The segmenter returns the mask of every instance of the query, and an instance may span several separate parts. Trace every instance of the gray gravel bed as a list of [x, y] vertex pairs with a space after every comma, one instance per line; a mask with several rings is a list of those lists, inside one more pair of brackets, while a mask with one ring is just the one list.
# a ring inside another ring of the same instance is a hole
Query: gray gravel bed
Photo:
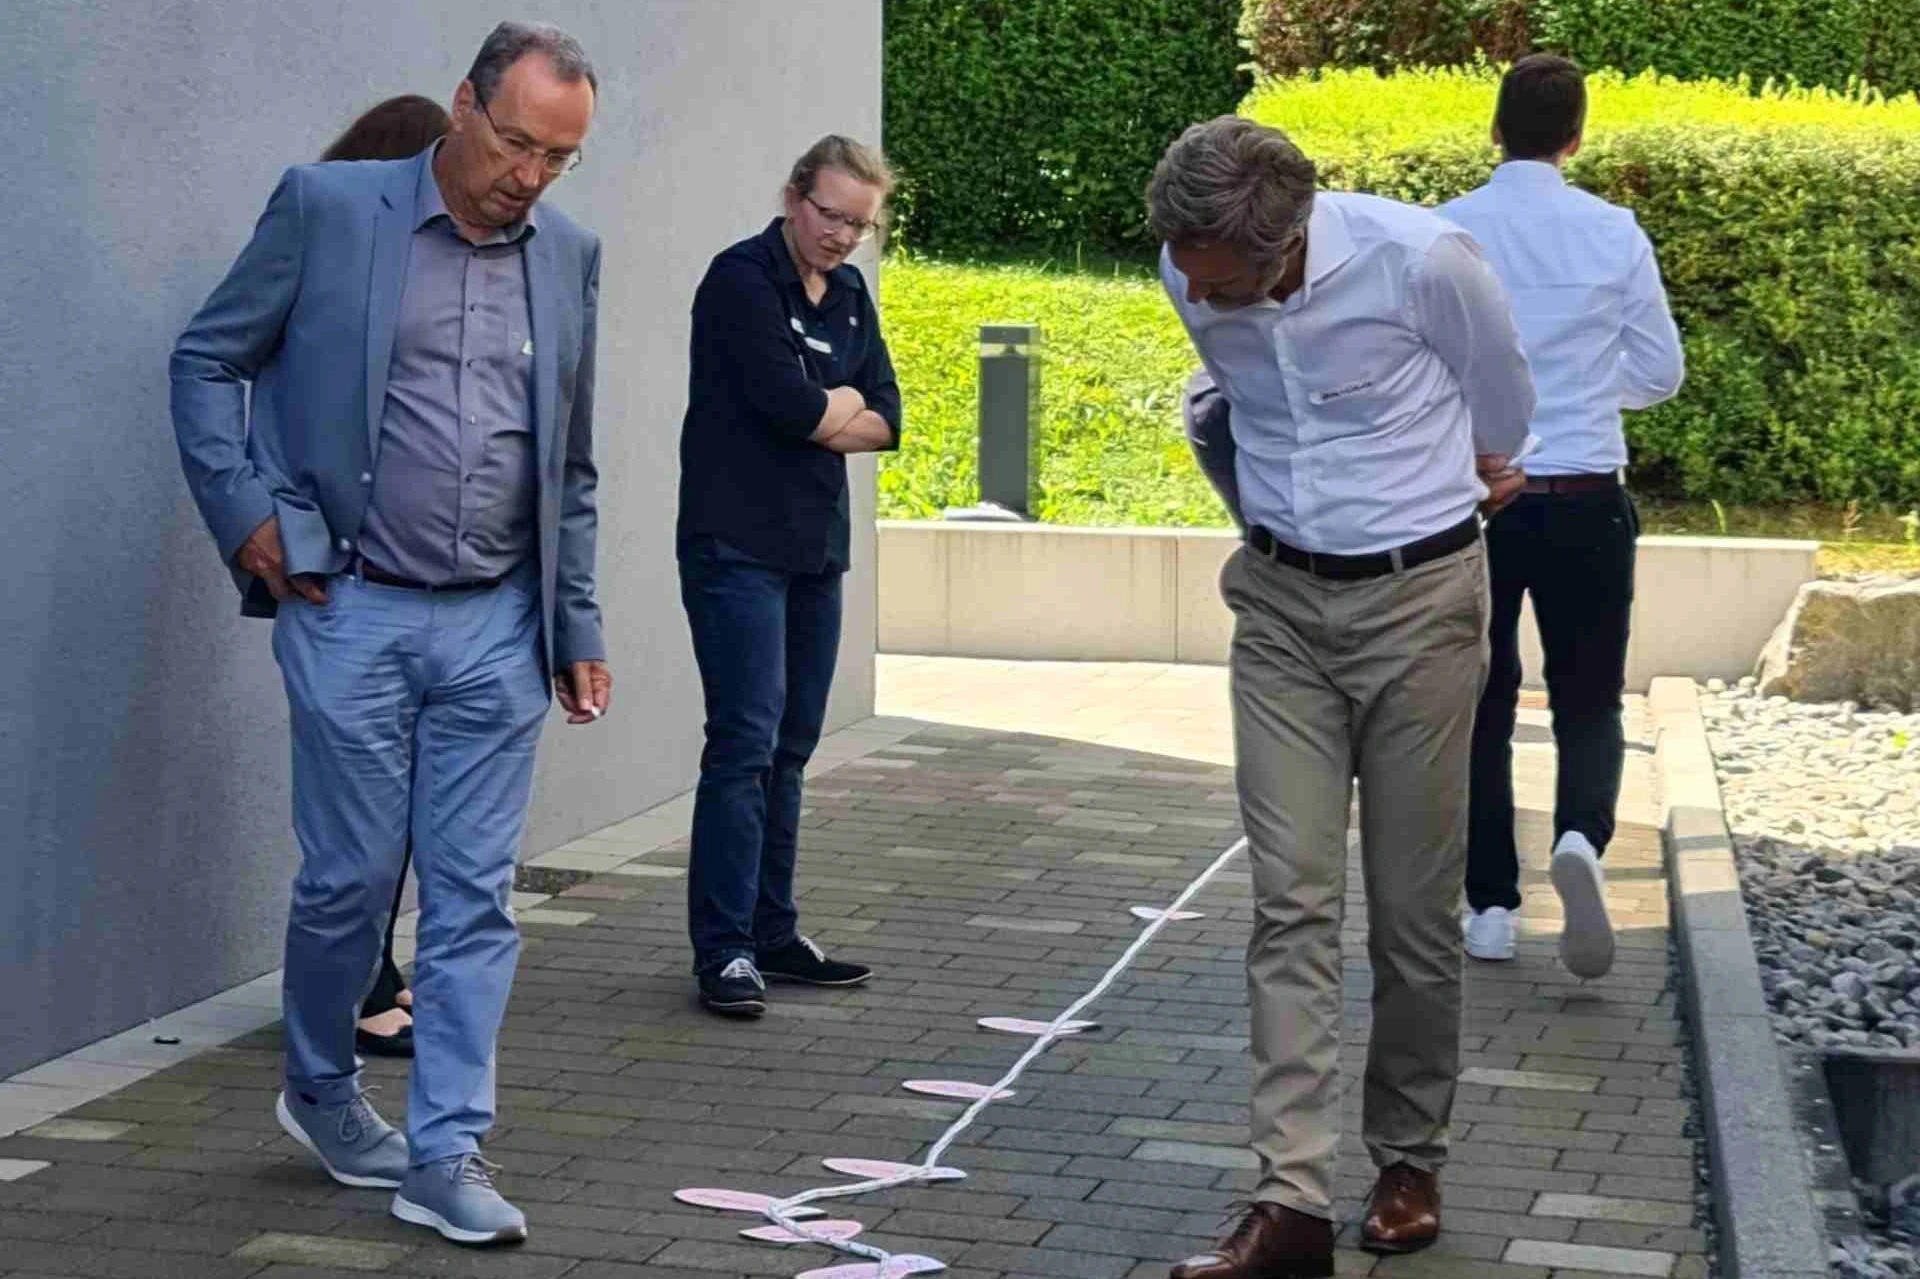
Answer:
[[[1820, 1048], [1843, 1045], [1920, 1049], [1920, 714], [1864, 710], [1849, 704], [1797, 704], [1757, 695], [1749, 679], [1732, 688], [1710, 681], [1700, 702], [1735, 848], [1749, 924], [1777, 1036], [1785, 1042]], [[1920, 1274], [1920, 1174], [1889, 1187], [1858, 1184], [1867, 1234], [1837, 1241], [1832, 1257], [1835, 1272], [1851, 1279], [1912, 1279]]]

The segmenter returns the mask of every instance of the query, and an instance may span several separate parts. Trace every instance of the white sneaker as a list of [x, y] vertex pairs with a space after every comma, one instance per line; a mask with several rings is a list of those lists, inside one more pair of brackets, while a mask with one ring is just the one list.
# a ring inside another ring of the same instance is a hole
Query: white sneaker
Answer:
[[1550, 866], [1551, 879], [1561, 900], [1565, 920], [1559, 947], [1560, 959], [1569, 972], [1586, 980], [1604, 976], [1613, 964], [1615, 947], [1614, 934], [1604, 901], [1604, 877], [1597, 852], [1585, 836], [1577, 831], [1568, 831], [1558, 840]]
[[1511, 911], [1502, 907], [1491, 907], [1482, 911], [1469, 911], [1464, 923], [1465, 949], [1470, 956], [1485, 961], [1503, 961], [1512, 959], [1515, 952], [1515, 925]]

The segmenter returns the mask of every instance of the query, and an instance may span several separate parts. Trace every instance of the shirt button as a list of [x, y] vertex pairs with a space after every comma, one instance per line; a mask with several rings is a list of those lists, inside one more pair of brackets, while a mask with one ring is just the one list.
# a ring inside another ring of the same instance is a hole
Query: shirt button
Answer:
[[340, 538], [337, 543], [338, 549], [344, 552], [352, 550], [352, 544], [350, 540], [346, 538]]
[[371, 484], [373, 480], [373, 476], [371, 472], [362, 472], [359, 478], [363, 485]]
[[477, 423], [477, 415], [473, 414], [469, 414], [467, 420], [469, 424], [473, 424]]

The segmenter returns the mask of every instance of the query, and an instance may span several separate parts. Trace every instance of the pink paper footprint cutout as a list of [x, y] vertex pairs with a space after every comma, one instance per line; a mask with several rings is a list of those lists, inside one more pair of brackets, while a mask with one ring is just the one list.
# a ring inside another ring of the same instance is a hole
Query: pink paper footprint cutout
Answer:
[[850, 1264], [805, 1271], [796, 1279], [902, 1279], [906, 1276], [943, 1270], [946, 1264], [931, 1257], [912, 1254], [900, 1254], [892, 1257], [884, 1266], [874, 1263]]
[[[825, 1159], [822, 1164], [830, 1170], [865, 1180], [881, 1180], [912, 1173], [922, 1173], [921, 1166], [885, 1161], [837, 1157]], [[961, 1169], [942, 1167], [925, 1171], [917, 1180], [934, 1181], [963, 1179], [966, 1175]]]
[[835, 1220], [808, 1223], [805, 1234], [796, 1233], [778, 1225], [771, 1225], [740, 1231], [744, 1237], [770, 1243], [781, 1244], [812, 1242], [822, 1239], [844, 1241], [858, 1236], [864, 1228], [861, 1222], [849, 1220]]
[[[708, 1188], [684, 1188], [674, 1192], [675, 1200], [690, 1205], [728, 1211], [763, 1213], [777, 1200], [770, 1196], [753, 1192]], [[787, 1216], [796, 1220], [824, 1215], [822, 1210], [809, 1206], [798, 1206], [785, 1211]]]
[[[1047, 1033], [1051, 1027], [1051, 1022], [1007, 1017], [987, 1017], [979, 1019], [977, 1024], [983, 1028], [1005, 1033], [1037, 1037]], [[1099, 1023], [1092, 1021], [1068, 1021], [1062, 1025], [1060, 1032], [1063, 1036], [1077, 1033], [1097, 1027]]]
[[1164, 916], [1171, 922], [1180, 922], [1204, 917], [1203, 912], [1179, 911], [1168, 912], [1160, 908], [1141, 905], [1137, 905], [1131, 908], [1131, 914], [1137, 918], [1148, 921], [1158, 920]]
[[[973, 1101], [988, 1096], [992, 1090], [987, 1086], [970, 1082], [930, 1080], [909, 1080], [902, 1086], [909, 1091], [938, 1097]], [[1012, 1090], [1003, 1089], [993, 1095], [995, 1101], [1016, 1095]]]

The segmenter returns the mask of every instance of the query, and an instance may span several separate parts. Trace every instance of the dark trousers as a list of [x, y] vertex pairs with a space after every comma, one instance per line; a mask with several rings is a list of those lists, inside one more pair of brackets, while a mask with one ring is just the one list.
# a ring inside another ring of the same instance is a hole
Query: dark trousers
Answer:
[[1569, 830], [1578, 831], [1603, 853], [1613, 833], [1624, 758], [1621, 711], [1639, 521], [1625, 488], [1571, 494], [1523, 494], [1492, 518], [1486, 529], [1491, 593], [1490, 666], [1473, 733], [1467, 897], [1473, 910], [1520, 906], [1519, 865], [1515, 842], [1511, 744], [1522, 676], [1518, 630], [1523, 594], [1531, 593], [1544, 659], [1544, 671], [1558, 761], [1553, 828], [1556, 841]]
[[695, 796], [688, 881], [688, 920], [696, 973], [714, 972], [737, 958], [764, 954], [792, 942], [798, 929], [793, 890], [804, 769], [820, 737], [838, 648], [841, 622], [841, 572], [791, 573], [760, 564], [711, 538], [692, 538], [679, 548], [682, 593], [705, 698], [705, 742]]

